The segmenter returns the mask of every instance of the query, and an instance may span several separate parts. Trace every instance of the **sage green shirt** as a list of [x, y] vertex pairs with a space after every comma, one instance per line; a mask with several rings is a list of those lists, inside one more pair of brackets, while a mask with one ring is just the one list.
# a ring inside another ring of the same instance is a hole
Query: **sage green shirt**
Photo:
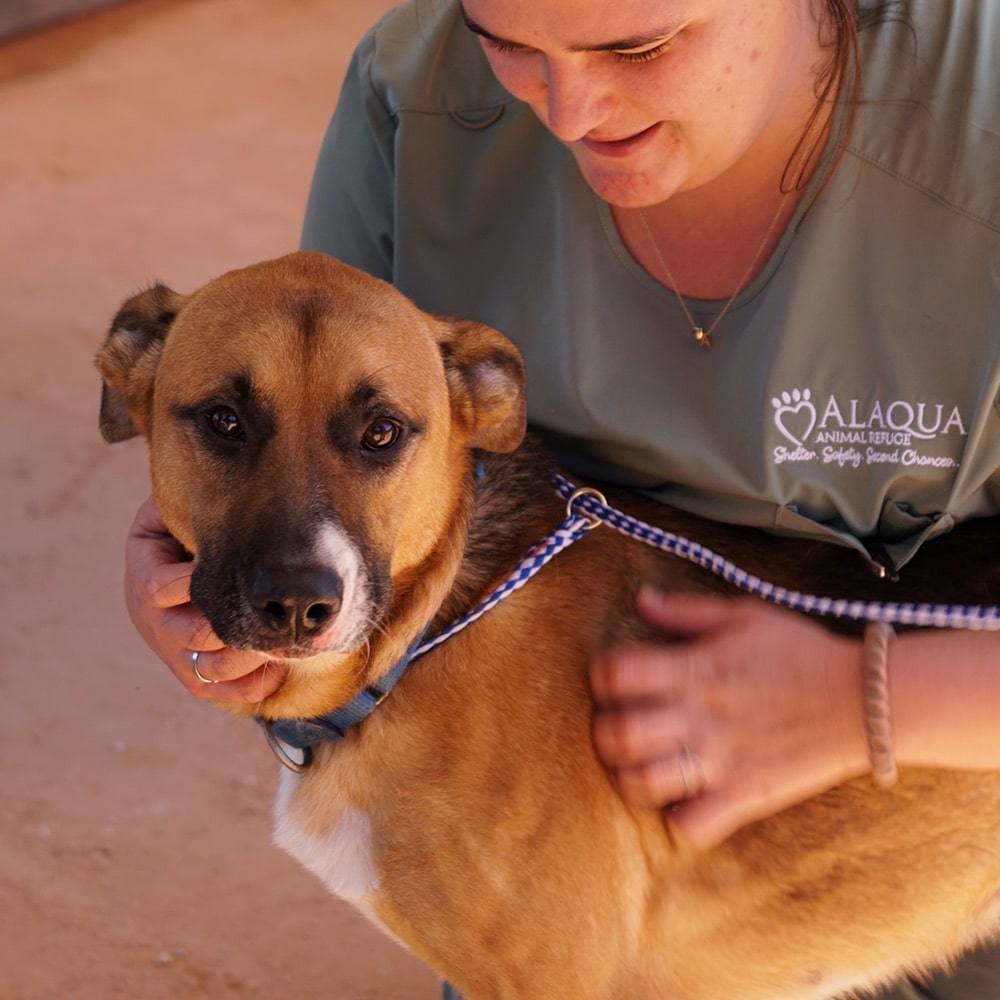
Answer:
[[[624, 247], [609, 210], [584, 183], [569, 152], [542, 127], [528, 107], [501, 89], [452, 0], [415, 0], [391, 12], [360, 42], [320, 154], [307, 213], [302, 245], [330, 253], [392, 282], [427, 310], [485, 321], [510, 336], [526, 357], [530, 417], [570, 469], [642, 489], [662, 500], [713, 517], [880, 550], [880, 559], [901, 565], [925, 538], [949, 529], [956, 520], [1000, 513], [1000, 66], [1000, 4], [995, 0], [914, 0], [906, 24], [889, 22], [861, 32], [862, 103], [840, 162], [830, 153], [762, 275], [736, 298], [705, 351], [694, 342], [675, 295], [651, 278]], [[725, 302], [688, 300], [694, 317], [709, 328]], [[831, 147], [843, 136], [845, 114], [837, 117]]]

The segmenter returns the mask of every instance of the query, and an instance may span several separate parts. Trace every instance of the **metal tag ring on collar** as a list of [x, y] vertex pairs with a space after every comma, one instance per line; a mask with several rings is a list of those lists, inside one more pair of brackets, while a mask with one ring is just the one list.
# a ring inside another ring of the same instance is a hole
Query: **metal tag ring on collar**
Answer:
[[603, 507], [607, 506], [606, 498], [601, 492], [591, 487], [582, 487], [575, 490], [568, 498], [566, 507], [567, 517], [581, 517], [585, 523], [580, 526], [583, 530], [589, 531], [603, 524], [602, 519], [597, 514], [582, 512], [574, 510], [574, 503], [583, 496], [590, 497]]
[[304, 774], [311, 766], [313, 759], [313, 750], [311, 746], [301, 747], [302, 758], [298, 760], [290, 754], [290, 749], [295, 749], [286, 746], [273, 731], [273, 720], [258, 720], [263, 730], [267, 744], [282, 765], [296, 774]]

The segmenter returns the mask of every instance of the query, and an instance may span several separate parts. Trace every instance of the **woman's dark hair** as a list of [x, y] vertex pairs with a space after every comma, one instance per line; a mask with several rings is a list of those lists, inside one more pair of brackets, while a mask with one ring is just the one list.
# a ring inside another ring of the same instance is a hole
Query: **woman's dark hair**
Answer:
[[808, 165], [824, 135], [816, 133], [816, 125], [830, 105], [840, 99], [846, 99], [850, 105], [844, 136], [849, 136], [858, 102], [861, 98], [861, 69], [859, 56], [859, 33], [871, 26], [892, 20], [906, 20], [907, 0], [883, 0], [877, 3], [866, 0], [824, 0], [825, 9], [820, 27], [821, 39], [831, 39], [827, 46], [831, 51], [829, 62], [818, 75], [816, 105], [807, 123], [801, 139], [787, 165], [781, 184], [783, 190], [800, 190], [808, 179]]

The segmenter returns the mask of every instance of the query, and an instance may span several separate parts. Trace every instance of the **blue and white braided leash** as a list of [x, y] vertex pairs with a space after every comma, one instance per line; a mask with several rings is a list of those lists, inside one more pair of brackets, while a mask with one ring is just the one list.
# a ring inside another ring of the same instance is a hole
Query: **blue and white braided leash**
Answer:
[[[439, 633], [421, 643], [413, 653], [412, 659], [418, 658], [444, 642], [489, 611], [509, 595], [522, 587], [545, 565], [557, 554], [598, 526], [602, 522], [593, 516], [582, 516], [574, 511], [577, 495], [567, 499], [567, 517], [558, 527], [526, 553], [505, 581], [494, 590], [477, 606]], [[592, 491], [577, 491], [581, 496]]]
[[604, 524], [628, 536], [705, 568], [745, 592], [781, 607], [824, 617], [907, 626], [1000, 631], [1000, 608], [993, 606], [970, 606], [921, 603], [873, 602], [839, 599], [808, 594], [777, 586], [749, 573], [701, 544], [650, 525], [608, 505], [598, 490], [578, 487], [554, 471], [550, 476], [557, 494], [567, 501], [567, 516], [563, 523], [529, 551], [507, 579], [470, 612], [418, 646], [413, 655], [415, 659], [441, 644], [491, 609], [507, 596], [522, 587], [558, 553], [599, 525]]
[[745, 592], [782, 607], [821, 616], [865, 622], [881, 622], [892, 625], [994, 631], [1000, 630], [1000, 608], [994, 606], [854, 601], [813, 595], [777, 586], [747, 572], [699, 543], [652, 526], [609, 506], [596, 490], [579, 490], [562, 476], [553, 472], [551, 477], [557, 493], [566, 500], [571, 511], [574, 505], [591, 519], [607, 525], [628, 536], [706, 568]]

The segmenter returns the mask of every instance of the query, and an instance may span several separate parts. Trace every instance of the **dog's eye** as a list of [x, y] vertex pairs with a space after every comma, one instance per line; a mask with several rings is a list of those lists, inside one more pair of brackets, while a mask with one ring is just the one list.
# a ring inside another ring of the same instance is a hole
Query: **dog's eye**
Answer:
[[398, 441], [401, 431], [400, 425], [390, 419], [380, 419], [371, 424], [363, 433], [361, 443], [364, 450], [375, 451], [383, 450], [392, 446]]
[[216, 407], [206, 414], [208, 424], [212, 431], [221, 437], [230, 440], [240, 440], [244, 435], [243, 427], [239, 417], [234, 411], [226, 407]]

